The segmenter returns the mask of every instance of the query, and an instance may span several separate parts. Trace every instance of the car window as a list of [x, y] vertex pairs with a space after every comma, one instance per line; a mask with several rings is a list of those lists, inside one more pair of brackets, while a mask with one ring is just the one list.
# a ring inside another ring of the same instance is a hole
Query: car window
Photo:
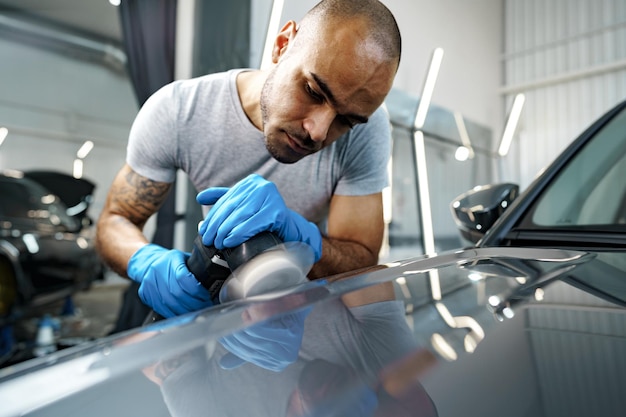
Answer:
[[589, 228], [589, 226], [596, 226], [601, 229], [613, 228], [626, 228], [626, 111], [623, 110], [589, 141], [560, 172], [556, 178], [545, 190], [535, 206], [531, 218], [525, 220], [523, 227], [538, 227]]

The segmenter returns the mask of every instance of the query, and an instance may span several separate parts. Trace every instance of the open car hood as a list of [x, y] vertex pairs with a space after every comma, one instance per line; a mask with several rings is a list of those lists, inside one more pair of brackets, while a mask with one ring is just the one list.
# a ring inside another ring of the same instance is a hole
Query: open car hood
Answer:
[[59, 197], [63, 203], [67, 206], [70, 215], [85, 214], [93, 200], [93, 194], [95, 187], [94, 183], [83, 178], [79, 179], [64, 173], [52, 171], [26, 171], [23, 175], [39, 183], [51, 192]]

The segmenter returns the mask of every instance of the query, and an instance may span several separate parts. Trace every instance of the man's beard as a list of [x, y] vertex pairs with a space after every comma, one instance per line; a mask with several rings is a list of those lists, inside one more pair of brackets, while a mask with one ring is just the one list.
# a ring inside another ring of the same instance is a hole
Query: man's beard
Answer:
[[265, 127], [267, 126], [269, 117], [269, 109], [268, 109], [271, 93], [274, 87], [274, 81], [276, 70], [279, 66], [275, 66], [270, 72], [263, 86], [261, 93], [260, 104], [262, 120], [262, 127], [264, 134], [264, 139], [266, 148], [272, 157], [279, 162], [287, 164], [291, 164], [299, 161], [302, 157], [296, 157], [288, 151], [285, 152], [279, 145], [274, 144], [265, 131]]

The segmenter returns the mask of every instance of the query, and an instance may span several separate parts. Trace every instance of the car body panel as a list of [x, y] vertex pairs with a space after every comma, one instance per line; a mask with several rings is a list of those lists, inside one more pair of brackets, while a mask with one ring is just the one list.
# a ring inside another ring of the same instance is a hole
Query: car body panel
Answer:
[[[192, 416], [470, 416], [503, 415], [517, 417], [624, 416], [626, 401], [626, 237], [618, 215], [615, 224], [592, 227], [554, 224], [549, 227], [525, 224], [539, 200], [594, 139], [602, 138], [607, 126], [626, 144], [626, 126], [622, 126], [625, 101], [600, 119], [578, 139], [516, 199], [517, 189], [508, 185], [496, 193], [499, 201], [477, 204], [474, 194], [463, 201], [477, 209], [498, 212], [495, 217], [486, 212], [484, 218], [495, 221], [475, 246], [448, 252], [419, 256], [309, 282], [290, 289], [226, 303], [76, 346], [0, 370], [0, 416]], [[626, 182], [601, 195], [622, 198]], [[589, 158], [591, 172], [609, 172]], [[579, 192], [575, 181], [569, 181], [569, 188], [558, 192]], [[583, 199], [591, 191], [583, 187]]]
[[[577, 271], [587, 268], [585, 275], [606, 267], [606, 256], [574, 251], [507, 248], [480, 248], [416, 258], [329, 278], [327, 282], [310, 282], [293, 291], [231, 302], [200, 312], [174, 318], [0, 370], [0, 404], [0, 416], [88, 415], [257, 416], [293, 415], [285, 411], [296, 391], [313, 415], [401, 415], [479, 416], [489, 412], [523, 416], [591, 415], [616, 415], [626, 404], [622, 391], [611, 388], [626, 385], [626, 296], [618, 303], [602, 297], [603, 289], [592, 291], [576, 283]], [[221, 369], [220, 359], [228, 354], [219, 339], [305, 309], [313, 310], [307, 318], [323, 325], [306, 329], [297, 360], [279, 372], [264, 369], [250, 362], [234, 369]], [[355, 330], [361, 333], [360, 344], [327, 344], [342, 315], [342, 297], [385, 285], [393, 285], [396, 299], [377, 302], [375, 308], [394, 306], [391, 316], [395, 324], [383, 322], [383, 315], [361, 315], [363, 306], [347, 309], [362, 320]], [[593, 369], [594, 379], [587, 381], [577, 379], [576, 369]], [[323, 393], [301, 391], [311, 387], [327, 387]], [[592, 397], [607, 400], [582, 407]], [[344, 410], [345, 414], [324, 413], [324, 409]], [[369, 397], [361, 391], [372, 386]], [[558, 389], [551, 383], [561, 381]]]

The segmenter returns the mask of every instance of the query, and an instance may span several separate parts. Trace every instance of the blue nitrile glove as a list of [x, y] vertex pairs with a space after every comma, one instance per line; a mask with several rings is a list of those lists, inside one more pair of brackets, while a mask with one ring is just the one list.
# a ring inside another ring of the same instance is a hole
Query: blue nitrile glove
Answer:
[[187, 253], [176, 250], [169, 250], [155, 244], [147, 244], [139, 249], [129, 260], [127, 271], [129, 278], [140, 284], [138, 293], [142, 301], [162, 316], [167, 318], [198, 310], [212, 305], [209, 292], [203, 287], [186, 266], [186, 260], [191, 256]]
[[221, 338], [220, 342], [230, 353], [221, 358], [220, 365], [223, 369], [233, 369], [247, 362], [251, 363], [268, 370], [279, 372], [297, 360], [304, 332], [304, 322], [311, 310], [310, 307], [300, 311], [289, 314], [257, 324], [228, 336]]
[[210, 188], [201, 192], [197, 196], [198, 203], [205, 205], [213, 205], [206, 218], [199, 230], [204, 244], [208, 246], [213, 245], [218, 249], [231, 248], [239, 245], [261, 232], [268, 231], [275, 232], [284, 242], [297, 241], [304, 242], [313, 248], [316, 263], [321, 257], [322, 249], [322, 241], [321, 234], [317, 226], [286, 206], [282, 197], [273, 183], [268, 181], [256, 174], [252, 174], [239, 182], [229, 189], [222, 187]]

